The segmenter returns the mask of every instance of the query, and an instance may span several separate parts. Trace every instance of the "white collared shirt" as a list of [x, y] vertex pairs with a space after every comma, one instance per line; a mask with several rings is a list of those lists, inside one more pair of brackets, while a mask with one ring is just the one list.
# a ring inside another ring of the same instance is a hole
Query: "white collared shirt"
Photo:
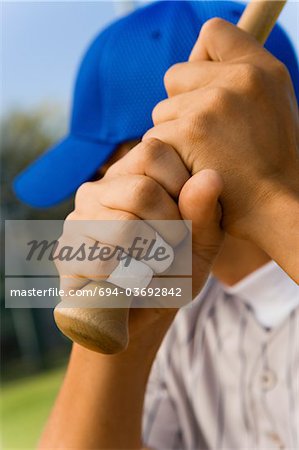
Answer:
[[293, 309], [299, 306], [299, 287], [293, 280], [289, 278], [283, 270], [282, 270], [273, 260], [249, 275], [233, 286], [222, 286], [226, 293], [237, 297], [251, 307], [257, 319], [264, 327], [269, 328], [276, 327], [284, 321]]
[[299, 287], [272, 261], [232, 287], [224, 286], [212, 277], [196, 300], [179, 312], [160, 349], [152, 370], [145, 399], [143, 428], [145, 445], [154, 449], [186, 449], [191, 450], [206, 449], [221, 450], [266, 449], [299, 448], [299, 308]]

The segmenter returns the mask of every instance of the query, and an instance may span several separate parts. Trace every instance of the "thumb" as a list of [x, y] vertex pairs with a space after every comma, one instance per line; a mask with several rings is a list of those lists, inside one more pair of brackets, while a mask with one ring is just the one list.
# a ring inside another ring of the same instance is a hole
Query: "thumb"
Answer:
[[250, 35], [236, 26], [220, 18], [213, 18], [206, 22], [201, 29], [199, 37], [189, 57], [189, 61], [209, 60], [217, 62], [224, 61], [230, 61], [254, 53], [263, 49], [262, 45]]
[[180, 192], [179, 201], [179, 207], [181, 215], [183, 219], [192, 221], [192, 234], [193, 252], [204, 258], [209, 257], [213, 258], [218, 252], [223, 239], [224, 233], [220, 227], [221, 213], [221, 207], [218, 201], [223, 189], [223, 181], [221, 177], [216, 171], [209, 169], [205, 169], [192, 176], [185, 184]]

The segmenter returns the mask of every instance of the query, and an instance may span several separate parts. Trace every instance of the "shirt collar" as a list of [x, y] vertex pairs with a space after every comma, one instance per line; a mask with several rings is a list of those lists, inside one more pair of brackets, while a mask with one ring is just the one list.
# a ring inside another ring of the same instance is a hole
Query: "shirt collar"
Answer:
[[258, 321], [265, 327], [273, 327], [279, 325], [299, 304], [299, 286], [273, 261], [271, 261], [244, 278], [239, 282], [232, 286], [222, 285], [225, 292], [230, 295], [238, 297], [252, 308]]

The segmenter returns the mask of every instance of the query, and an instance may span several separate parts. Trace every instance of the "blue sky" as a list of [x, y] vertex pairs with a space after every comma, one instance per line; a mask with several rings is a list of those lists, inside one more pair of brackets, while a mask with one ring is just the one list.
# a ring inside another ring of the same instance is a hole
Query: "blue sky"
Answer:
[[[1, 114], [18, 107], [25, 109], [32, 108], [46, 101], [59, 104], [64, 110], [68, 110], [71, 99], [73, 84], [79, 61], [90, 40], [97, 34], [97, 32], [116, 17], [117, 5], [112, 1], [84, 2], [67, 1], [61, 2], [15, 2], [7, 1], [2, 3], [2, 42], [1, 55], [2, 69]], [[299, 1], [290, 1], [282, 14], [280, 21], [288, 31], [299, 54]]]
[[18, 107], [29, 108], [45, 100], [61, 103], [63, 105], [69, 102], [75, 75], [79, 60], [89, 42], [97, 32], [114, 18], [115, 14], [112, 2], [90, 3], [61, 2], [57, 3], [44, 2], [26, 3], [7, 3], [2, 4], [3, 15], [2, 22], [2, 69], [3, 73], [2, 94], [2, 113], [12, 108]]

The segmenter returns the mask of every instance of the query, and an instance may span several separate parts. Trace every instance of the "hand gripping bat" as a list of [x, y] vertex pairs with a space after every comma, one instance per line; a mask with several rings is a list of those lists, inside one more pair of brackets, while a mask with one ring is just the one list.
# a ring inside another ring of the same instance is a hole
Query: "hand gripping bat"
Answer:
[[[107, 308], [107, 302], [104, 297], [96, 296], [92, 298], [87, 298], [84, 307], [77, 307], [73, 305], [70, 307], [67, 298], [58, 304], [54, 311], [55, 320], [59, 329], [73, 341], [87, 348], [101, 353], [112, 354], [117, 353], [123, 350], [127, 347], [129, 341], [128, 328], [129, 309], [132, 299], [123, 294], [119, 294], [120, 299], [124, 307], [120, 308]], [[239, 21], [238, 26], [239, 27], [253, 36], [262, 44], [265, 42], [286, 2], [278, 0], [271, 1], [265, 0], [255, 0], [249, 3]], [[93, 289], [96, 285], [105, 288], [113, 286], [106, 281], [91, 283], [83, 289], [89, 288]]]

